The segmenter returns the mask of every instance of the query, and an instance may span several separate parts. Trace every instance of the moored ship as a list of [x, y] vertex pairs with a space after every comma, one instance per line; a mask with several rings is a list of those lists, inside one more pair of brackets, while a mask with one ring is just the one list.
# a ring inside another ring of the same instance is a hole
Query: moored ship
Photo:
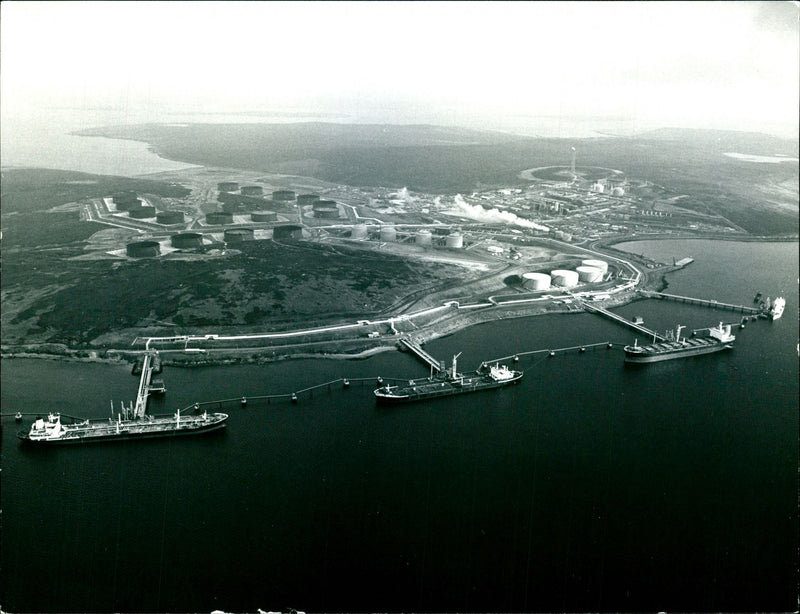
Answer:
[[785, 308], [785, 299], [782, 297], [777, 297], [770, 307], [767, 312], [772, 321], [779, 319], [782, 315]]
[[474, 374], [462, 374], [457, 371], [457, 361], [459, 354], [454, 356], [451, 369], [434, 374], [427, 378], [416, 380], [409, 380], [408, 384], [395, 386], [385, 385], [373, 391], [378, 403], [389, 404], [404, 403], [433, 398], [473, 392], [501, 387], [515, 383], [522, 378], [523, 372], [509, 369], [506, 365], [482, 365]]
[[637, 341], [632, 345], [624, 346], [625, 361], [631, 363], [649, 363], [688, 357], [717, 352], [726, 349], [730, 349], [735, 338], [731, 333], [731, 325], [724, 325], [721, 321], [719, 326], [709, 329], [709, 336], [702, 338], [681, 338], [680, 333], [684, 326], [678, 326], [673, 339], [647, 345], [639, 346]]
[[62, 444], [161, 437], [204, 433], [224, 428], [228, 415], [223, 413], [205, 413], [198, 415], [183, 416], [179, 411], [175, 415], [157, 416], [147, 415], [143, 418], [135, 419], [123, 418], [119, 415], [116, 419], [90, 421], [86, 420], [69, 424], [62, 423], [60, 413], [50, 413], [47, 418], [37, 418], [28, 432], [20, 431], [17, 436], [24, 441], [45, 444]]

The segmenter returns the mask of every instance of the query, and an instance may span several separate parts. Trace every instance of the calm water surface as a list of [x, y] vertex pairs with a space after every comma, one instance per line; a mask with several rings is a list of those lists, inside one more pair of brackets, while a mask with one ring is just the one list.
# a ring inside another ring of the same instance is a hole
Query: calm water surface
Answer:
[[[227, 407], [231, 416], [226, 431], [197, 438], [33, 450], [17, 444], [14, 420], [2, 420], [2, 604], [5, 612], [252, 611], [290, 606], [309, 611], [794, 611], [797, 603], [798, 332], [797, 243], [637, 242], [631, 249], [661, 260], [691, 255], [697, 262], [669, 277], [669, 292], [750, 305], [755, 291], [786, 296], [787, 306], [782, 320], [749, 323], [731, 352], [630, 368], [619, 349], [520, 359], [525, 379], [512, 388], [389, 409], [375, 407], [370, 385], [332, 386], [295, 405], [285, 402]], [[196, 400], [285, 392], [341, 377], [419, 377], [427, 370], [408, 355], [390, 352], [363, 361], [295, 360], [264, 366], [164, 369], [168, 392], [152, 411], [168, 411]], [[137, 381], [128, 367], [7, 359], [2, 364], [2, 411], [52, 409], [79, 416], [105, 417], [109, 400], [132, 399]], [[590, 314], [508, 320], [475, 327], [426, 346], [442, 360], [462, 351], [458, 364], [467, 370], [488, 359], [528, 350], [607, 341], [631, 343], [633, 332]], [[695, 328], [738, 319], [738, 314], [646, 299], [618, 309], [625, 316], [641, 315], [651, 328], [664, 329], [679, 323]]]

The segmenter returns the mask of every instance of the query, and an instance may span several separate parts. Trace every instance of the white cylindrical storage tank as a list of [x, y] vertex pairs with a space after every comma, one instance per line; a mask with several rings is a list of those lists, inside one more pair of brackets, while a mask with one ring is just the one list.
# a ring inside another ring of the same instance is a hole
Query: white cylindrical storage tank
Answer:
[[522, 279], [522, 284], [524, 288], [532, 290], [545, 290], [550, 288], [551, 284], [551, 276], [545, 273], [532, 272], [523, 274]]
[[432, 246], [432, 235], [431, 231], [422, 229], [417, 232], [415, 238], [415, 244], [423, 246]]
[[366, 224], [357, 224], [353, 226], [351, 233], [351, 238], [356, 239], [366, 239], [368, 235], [368, 230]]
[[599, 269], [605, 274], [608, 269], [608, 263], [602, 260], [592, 259], [586, 259], [581, 261], [581, 266], [591, 267]]
[[601, 281], [603, 276], [603, 272], [601, 269], [589, 266], [578, 266], [576, 269], [580, 281], [591, 283]]
[[396, 229], [394, 225], [388, 226], [381, 226], [380, 231], [380, 240], [387, 242], [392, 242], [396, 241]]
[[446, 247], [451, 248], [463, 248], [463, 236], [458, 233], [454, 233], [446, 236]]
[[565, 287], [572, 287], [577, 285], [579, 280], [579, 276], [577, 272], [570, 270], [553, 270], [550, 274], [552, 279], [552, 283], [554, 286]]

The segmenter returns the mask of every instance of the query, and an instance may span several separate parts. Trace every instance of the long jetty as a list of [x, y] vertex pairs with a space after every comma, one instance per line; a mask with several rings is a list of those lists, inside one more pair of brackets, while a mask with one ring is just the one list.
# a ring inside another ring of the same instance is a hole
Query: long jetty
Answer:
[[417, 343], [406, 337], [402, 337], [400, 341], [401, 346], [405, 347], [430, 366], [430, 367], [438, 372], [442, 370], [442, 364], [435, 358], [427, 352]]
[[733, 311], [753, 315], [757, 315], [763, 312], [761, 309], [711, 300], [683, 296], [654, 291], [640, 290], [639, 293], [645, 297], [679, 302]]
[[134, 417], [138, 419], [143, 419], [146, 412], [148, 399], [150, 393], [152, 373], [156, 367], [157, 352], [150, 350], [144, 354], [142, 368], [134, 412]]
[[649, 329], [642, 325], [630, 321], [625, 318], [607, 310], [597, 305], [592, 305], [584, 301], [580, 302], [587, 311], [601, 314], [617, 322], [658, 341], [666, 341], [665, 337], [652, 330]]

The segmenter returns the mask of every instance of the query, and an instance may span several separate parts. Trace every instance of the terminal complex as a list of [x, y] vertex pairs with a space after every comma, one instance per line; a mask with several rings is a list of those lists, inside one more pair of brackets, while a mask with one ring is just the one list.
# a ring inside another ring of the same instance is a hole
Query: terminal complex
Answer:
[[[570, 166], [533, 168], [519, 174], [531, 184], [527, 188], [497, 189], [445, 196], [384, 188], [363, 188], [326, 184], [310, 178], [276, 176], [200, 167], [166, 175], [192, 190], [185, 200], [130, 192], [117, 193], [82, 203], [82, 219], [118, 227], [119, 244], [96, 252], [93, 257], [121, 259], [187, 259], [222, 258], [245, 248], [245, 242], [263, 240], [300, 245], [305, 241], [347, 245], [366, 250], [462, 267], [469, 272], [468, 281], [456, 290], [435, 290], [379, 320], [289, 332], [225, 336], [214, 334], [151, 337], [147, 345], [164, 350], [242, 349], [242, 343], [251, 348], [334, 342], [374, 339], [379, 346], [381, 336], [414, 332], [420, 342], [482, 319], [477, 313], [497, 308], [518, 314], [579, 310], [585, 299], [612, 306], [631, 299], [636, 289], [654, 281], [669, 266], [617, 252], [605, 245], [638, 236], [676, 236], [688, 233], [738, 236], [746, 234], [724, 217], [699, 214], [679, 207], [682, 196], [667, 197], [659, 186], [629, 179], [621, 171], [595, 167]], [[671, 262], [680, 267], [692, 259]]]

